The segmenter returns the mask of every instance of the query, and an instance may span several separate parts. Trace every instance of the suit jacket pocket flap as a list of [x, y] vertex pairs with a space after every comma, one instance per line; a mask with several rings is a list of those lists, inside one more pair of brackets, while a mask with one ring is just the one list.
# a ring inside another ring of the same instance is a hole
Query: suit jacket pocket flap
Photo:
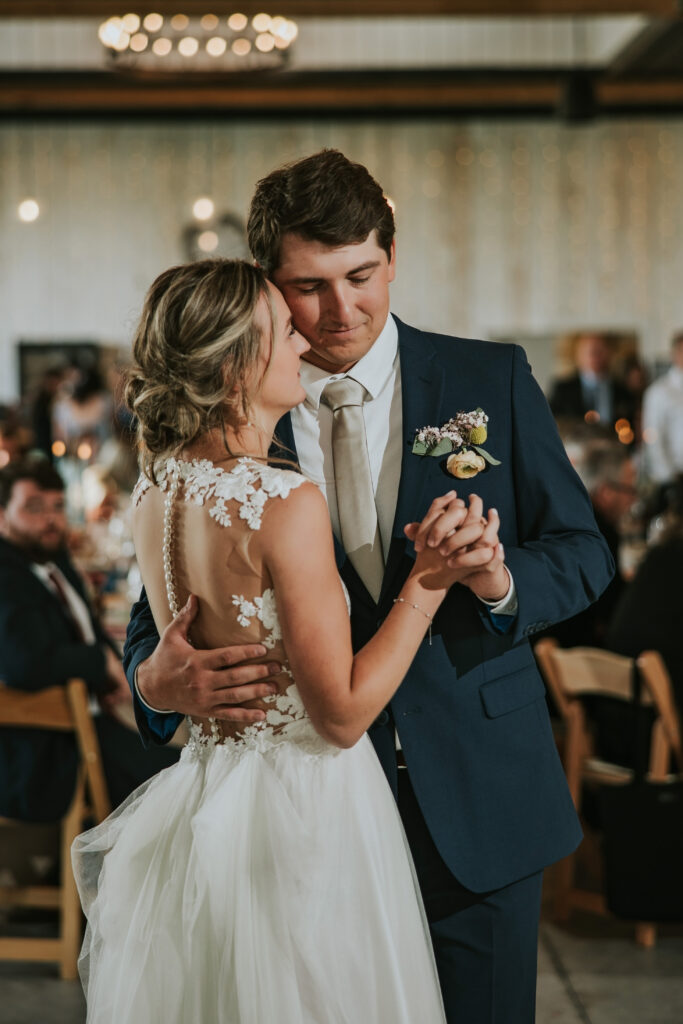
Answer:
[[492, 719], [523, 707], [545, 696], [545, 687], [535, 667], [529, 666], [485, 684], [480, 687], [480, 692], [486, 715]]

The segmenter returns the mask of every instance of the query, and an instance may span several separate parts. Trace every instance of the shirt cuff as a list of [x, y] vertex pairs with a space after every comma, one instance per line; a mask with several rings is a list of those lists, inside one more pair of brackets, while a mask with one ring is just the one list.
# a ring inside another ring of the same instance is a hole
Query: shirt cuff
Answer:
[[505, 566], [505, 570], [508, 576], [509, 584], [507, 592], [501, 600], [497, 601], [492, 601], [481, 598], [479, 600], [486, 605], [489, 611], [493, 615], [498, 615], [515, 616], [518, 611], [518, 600], [514, 581], [509, 569]]
[[173, 709], [159, 709], [152, 706], [142, 697], [138, 684], [138, 673], [139, 665], [135, 667], [134, 678], [134, 686], [136, 695], [138, 699], [144, 707], [155, 714], [174, 714]]

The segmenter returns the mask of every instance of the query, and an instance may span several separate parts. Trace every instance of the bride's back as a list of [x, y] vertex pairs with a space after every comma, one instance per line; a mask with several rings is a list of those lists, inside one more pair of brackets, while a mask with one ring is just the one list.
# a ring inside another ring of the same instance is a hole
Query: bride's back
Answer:
[[[192, 626], [190, 639], [195, 648], [208, 649], [251, 643], [263, 643], [269, 650], [268, 658], [286, 664], [287, 657], [281, 640], [272, 580], [264, 562], [262, 524], [268, 501], [282, 499], [305, 479], [293, 471], [270, 467], [249, 458], [214, 463], [204, 458], [190, 461], [171, 459], [155, 468], [156, 486], [143, 476], [134, 491], [134, 533], [138, 562], [157, 629], [161, 632], [173, 618], [172, 602], [180, 609], [191, 593], [199, 599], [199, 611]], [[274, 680], [283, 694], [292, 681], [285, 671]], [[236, 735], [242, 726], [223, 726], [225, 735]], [[247, 706], [268, 709], [273, 705], [256, 700]]]

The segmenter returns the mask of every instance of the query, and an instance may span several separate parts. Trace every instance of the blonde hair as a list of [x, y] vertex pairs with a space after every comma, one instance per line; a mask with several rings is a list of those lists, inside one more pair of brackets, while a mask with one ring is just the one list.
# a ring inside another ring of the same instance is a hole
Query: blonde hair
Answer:
[[127, 406], [137, 419], [141, 470], [154, 481], [154, 462], [181, 452], [183, 448], [213, 428], [223, 428], [226, 421], [233, 427], [249, 418], [247, 381], [258, 365], [261, 349], [261, 332], [254, 318], [261, 295], [267, 299], [272, 325], [273, 311], [263, 271], [241, 260], [209, 259], [171, 268], [160, 275], [148, 291], [133, 342], [134, 367], [130, 370], [124, 395]]

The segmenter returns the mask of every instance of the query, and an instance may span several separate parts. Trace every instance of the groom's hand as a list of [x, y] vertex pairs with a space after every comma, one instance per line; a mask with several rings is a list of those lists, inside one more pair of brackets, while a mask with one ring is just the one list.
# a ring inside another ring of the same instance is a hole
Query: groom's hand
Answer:
[[509, 576], [504, 564], [504, 550], [498, 539], [499, 519], [496, 509], [491, 509], [486, 517], [483, 516], [483, 503], [478, 495], [470, 495], [466, 517], [462, 515], [463, 500], [451, 501], [447, 508], [440, 507], [436, 501], [421, 524], [409, 524], [405, 531], [407, 536], [413, 541], [417, 553], [427, 547], [435, 549], [449, 568], [459, 570], [458, 581], [473, 591], [477, 597], [490, 601], [502, 600], [509, 591]]
[[499, 539], [500, 520], [496, 509], [489, 509], [486, 519], [481, 518], [484, 528], [481, 536], [471, 548], [487, 556], [480, 568], [463, 578], [462, 583], [470, 589], [479, 599], [496, 602], [501, 601], [508, 593], [510, 586], [510, 576], [505, 566], [505, 558], [503, 546]]
[[233, 646], [210, 650], [197, 650], [189, 643], [188, 632], [198, 610], [198, 599], [192, 595], [186, 604], [161, 635], [160, 641], [153, 654], [139, 665], [137, 675], [138, 692], [147, 704], [160, 710], [170, 710], [199, 717], [208, 716], [243, 724], [262, 720], [266, 714], [261, 710], [237, 706], [269, 696], [277, 691], [275, 683], [265, 681], [282, 670], [278, 662], [266, 662], [267, 649], [259, 644]]

